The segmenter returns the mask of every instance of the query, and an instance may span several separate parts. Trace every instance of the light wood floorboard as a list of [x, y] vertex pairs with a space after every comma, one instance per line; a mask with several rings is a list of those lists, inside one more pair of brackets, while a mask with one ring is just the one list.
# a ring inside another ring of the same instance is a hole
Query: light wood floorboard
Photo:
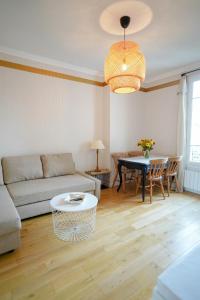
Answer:
[[148, 195], [144, 204], [139, 196], [135, 197], [131, 184], [125, 193], [118, 193], [114, 190], [108, 189], [102, 191], [102, 198], [98, 205], [96, 231], [92, 239], [73, 244], [58, 240], [53, 233], [51, 215], [45, 215], [23, 221], [22, 228], [22, 243], [20, 248], [13, 252], [0, 256], [0, 300], [9, 300], [36, 299], [75, 300], [144, 300], [151, 299], [152, 291], [158, 276], [166, 267], [200, 241], [199, 231], [200, 227], [200, 197], [189, 193], [173, 193], [164, 200], [159, 194], [153, 196], [153, 202], [150, 206]]

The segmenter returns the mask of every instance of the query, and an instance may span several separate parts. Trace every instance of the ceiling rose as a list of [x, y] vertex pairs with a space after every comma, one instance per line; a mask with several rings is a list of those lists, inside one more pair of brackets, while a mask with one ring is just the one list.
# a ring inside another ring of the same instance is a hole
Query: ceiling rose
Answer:
[[132, 34], [138, 32], [142, 30], [150, 24], [153, 15], [150, 7], [141, 1], [130, 0], [128, 1], [122, 1], [112, 4], [105, 9], [102, 13], [100, 17], [100, 24], [103, 30], [111, 34], [118, 35], [122, 35], [123, 33], [120, 25], [119, 20], [121, 16], [130, 16], [131, 21], [126, 31], [126, 35]]

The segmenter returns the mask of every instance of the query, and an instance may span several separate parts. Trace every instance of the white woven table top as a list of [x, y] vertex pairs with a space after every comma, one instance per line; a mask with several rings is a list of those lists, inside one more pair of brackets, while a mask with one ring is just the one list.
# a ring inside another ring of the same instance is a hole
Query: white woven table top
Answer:
[[55, 210], [63, 212], [79, 212], [94, 208], [95, 207], [97, 206], [98, 201], [97, 197], [89, 193], [84, 193], [85, 196], [83, 201], [79, 204], [69, 204], [65, 203], [64, 199], [66, 198], [69, 193], [63, 193], [65, 194], [61, 194], [54, 197], [50, 202], [51, 207]]

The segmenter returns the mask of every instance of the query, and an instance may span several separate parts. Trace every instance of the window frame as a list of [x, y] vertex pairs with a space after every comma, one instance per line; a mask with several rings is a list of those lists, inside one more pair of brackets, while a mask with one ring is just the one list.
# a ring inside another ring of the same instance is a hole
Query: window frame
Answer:
[[192, 119], [192, 113], [193, 87], [193, 83], [196, 81], [200, 81], [200, 71], [197, 71], [192, 74], [188, 76], [187, 77], [187, 84], [188, 88], [187, 99], [187, 108], [186, 131], [186, 157], [187, 165], [188, 169], [199, 170], [200, 170], [200, 162], [194, 162], [190, 161], [190, 156], [191, 138]]

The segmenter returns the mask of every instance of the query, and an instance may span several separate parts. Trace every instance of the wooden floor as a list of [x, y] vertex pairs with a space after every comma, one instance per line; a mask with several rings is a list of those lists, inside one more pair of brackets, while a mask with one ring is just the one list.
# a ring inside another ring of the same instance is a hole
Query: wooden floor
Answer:
[[78, 299], [83, 300], [87, 299], [126, 300], [134, 299], [141, 300], [151, 299], [152, 291], [158, 276], [170, 263], [186, 252], [200, 240], [200, 198], [190, 194], [178, 194], [174, 193], [164, 201], [159, 195], [153, 198], [153, 205], [149, 204], [148, 200], [143, 204], [140, 198], [134, 197], [131, 186], [126, 194], [118, 193], [111, 189], [102, 190], [102, 198], [98, 207], [96, 232], [93, 238], [87, 241], [71, 244], [58, 240], [52, 232], [52, 222], [50, 214], [23, 221], [22, 228], [22, 243], [21, 248], [12, 253], [0, 256], [0, 300], [21, 299], [52, 299], [65, 300]]

